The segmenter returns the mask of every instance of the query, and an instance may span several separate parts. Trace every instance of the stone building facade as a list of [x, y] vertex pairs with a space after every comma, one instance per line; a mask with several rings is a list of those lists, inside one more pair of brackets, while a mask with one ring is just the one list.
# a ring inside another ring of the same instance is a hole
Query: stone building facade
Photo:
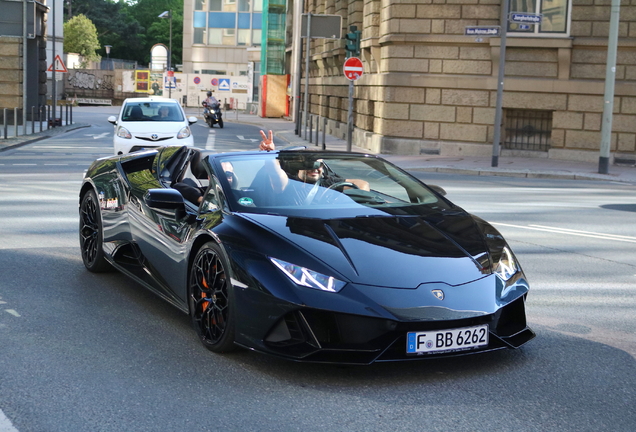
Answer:
[[[433, 153], [452, 156], [492, 155], [500, 45], [500, 37], [464, 36], [466, 26], [502, 25], [500, 0], [307, 0], [306, 5], [311, 13], [342, 15], [344, 35], [352, 24], [362, 30], [362, 54], [365, 74], [355, 82], [354, 143], [377, 152], [404, 154]], [[610, 11], [610, 0], [543, 0], [543, 27], [510, 25], [507, 40], [503, 103], [502, 156], [513, 154], [571, 160], [598, 161], [599, 156]], [[621, 5], [611, 149], [612, 159], [636, 160], [636, 0], [623, 0]], [[314, 39], [312, 43], [309, 88], [311, 113], [328, 117], [328, 132], [345, 137], [348, 103], [348, 81], [343, 77], [342, 66], [345, 59], [344, 40]], [[515, 11], [515, 0], [511, 0], [511, 11]]]

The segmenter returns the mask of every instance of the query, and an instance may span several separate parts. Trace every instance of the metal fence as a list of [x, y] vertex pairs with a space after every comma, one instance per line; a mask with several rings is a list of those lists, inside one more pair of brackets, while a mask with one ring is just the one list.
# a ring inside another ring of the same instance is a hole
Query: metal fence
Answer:
[[52, 106], [48, 105], [43, 105], [38, 107], [33, 106], [29, 111], [27, 117], [27, 121], [23, 123], [23, 110], [20, 108], [9, 109], [5, 108], [0, 111], [0, 124], [2, 128], [0, 131], [0, 139], [6, 139], [23, 135], [34, 134], [43, 130], [71, 124], [73, 123], [72, 113], [73, 105], [59, 105], [59, 110], [53, 111]]
[[553, 111], [548, 111], [534, 110], [506, 109], [504, 112], [504, 133], [503, 148], [509, 149], [520, 150], [541, 151], [545, 152], [549, 150], [551, 143], [552, 119]]

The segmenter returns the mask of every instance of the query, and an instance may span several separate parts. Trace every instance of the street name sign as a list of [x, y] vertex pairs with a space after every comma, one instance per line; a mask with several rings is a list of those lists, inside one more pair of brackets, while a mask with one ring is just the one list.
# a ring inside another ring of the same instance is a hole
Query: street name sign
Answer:
[[500, 30], [501, 30], [500, 26], [466, 26], [465, 29], [465, 36], [493, 36], [495, 37], [500, 35]]
[[363, 67], [362, 62], [359, 58], [355, 57], [351, 57], [345, 61], [343, 69], [346, 78], [352, 81], [356, 80], [363, 75]]
[[509, 15], [509, 22], [529, 24], [541, 24], [542, 20], [542, 15], [540, 14], [520, 12], [511, 12]]

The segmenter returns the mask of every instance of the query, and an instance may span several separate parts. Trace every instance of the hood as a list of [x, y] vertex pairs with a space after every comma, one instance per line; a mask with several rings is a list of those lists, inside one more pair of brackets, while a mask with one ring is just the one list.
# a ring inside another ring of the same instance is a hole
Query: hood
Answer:
[[183, 121], [178, 122], [122, 122], [119, 126], [125, 127], [132, 135], [139, 136], [149, 136], [153, 134], [169, 134], [176, 135], [187, 123]]
[[399, 288], [415, 289], [422, 283], [440, 282], [452, 285], [458, 285], [477, 280], [489, 273], [489, 259], [483, 236], [470, 214], [460, 210], [424, 216], [361, 217], [337, 219], [312, 219], [272, 215], [252, 214], [243, 216], [292, 243], [328, 266], [352, 283]]

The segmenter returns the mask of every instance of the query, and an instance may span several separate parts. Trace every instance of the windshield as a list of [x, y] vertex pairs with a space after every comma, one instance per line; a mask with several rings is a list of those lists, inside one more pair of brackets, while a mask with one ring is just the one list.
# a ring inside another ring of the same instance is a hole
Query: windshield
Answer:
[[231, 210], [236, 212], [257, 213], [268, 213], [293, 216], [323, 217], [316, 212], [325, 211], [351, 215], [420, 214], [425, 210], [438, 211], [452, 206], [416, 179], [388, 162], [378, 158], [360, 155], [298, 151], [282, 151], [278, 153], [238, 154], [221, 155], [212, 159], [213, 170], [219, 179]]
[[159, 101], [147, 102], [137, 102], [134, 101], [126, 103], [123, 109], [121, 117], [123, 121], [146, 121], [150, 122], [154, 121], [169, 122], [182, 122], [184, 119], [183, 114], [179, 106], [175, 103]]

